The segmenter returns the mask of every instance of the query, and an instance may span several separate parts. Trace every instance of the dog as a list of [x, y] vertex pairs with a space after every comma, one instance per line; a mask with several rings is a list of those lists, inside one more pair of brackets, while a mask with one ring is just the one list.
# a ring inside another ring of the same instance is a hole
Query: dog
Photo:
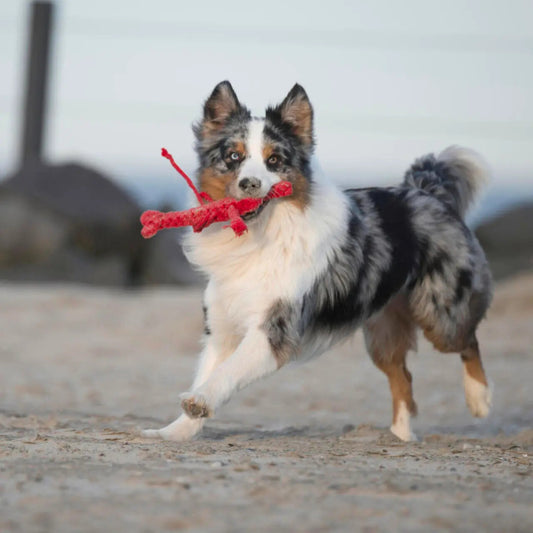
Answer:
[[392, 433], [404, 441], [414, 440], [410, 418], [418, 413], [412, 390], [412, 377], [406, 365], [407, 351], [416, 350], [416, 333], [419, 328], [439, 352], [461, 354], [466, 402], [473, 416], [484, 417], [490, 412], [491, 396], [476, 337], [476, 328], [488, 309], [492, 295], [492, 278], [484, 253], [464, 221], [465, 212], [489, 174], [483, 158], [471, 150], [452, 145], [437, 156], [427, 155], [415, 161], [397, 187], [352, 189], [343, 192], [314, 169], [313, 109], [305, 90], [297, 83], [278, 106], [268, 107], [263, 118], [254, 117], [239, 100], [228, 80], [218, 84], [204, 104], [202, 119], [193, 126], [199, 163], [199, 188], [214, 198], [264, 197], [276, 181], [287, 180], [293, 184], [293, 196], [273, 200], [245, 217], [249, 232], [238, 238], [220, 223], [186, 237], [184, 245], [188, 259], [209, 277], [204, 297], [205, 332], [204, 345], [190, 392], [180, 395], [184, 413], [166, 427], [143, 431], [144, 436], [179, 441], [190, 439], [199, 433], [208, 417], [212, 416], [236, 391], [292, 362], [318, 356], [362, 326], [367, 349], [374, 363], [388, 377], [392, 398]]

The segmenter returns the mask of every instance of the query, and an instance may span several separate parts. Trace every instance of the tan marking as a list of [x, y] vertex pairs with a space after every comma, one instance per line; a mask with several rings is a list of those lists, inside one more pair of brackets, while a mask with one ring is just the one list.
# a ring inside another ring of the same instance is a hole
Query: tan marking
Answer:
[[310, 203], [310, 182], [303, 175], [296, 171], [292, 177], [288, 180], [292, 183], [293, 188], [293, 192], [291, 196], [287, 198], [287, 201], [291, 202], [297, 206], [302, 210]]
[[269, 158], [271, 155], [275, 153], [275, 149], [273, 145], [269, 143], [265, 143], [263, 147], [262, 152], [263, 160], [266, 162]]
[[461, 357], [466, 373], [473, 379], [486, 386], [488, 386], [487, 379], [482, 364], [479, 348], [477, 342], [461, 353]]
[[417, 412], [417, 407], [413, 397], [412, 384], [412, 376], [406, 366], [406, 359], [408, 351], [416, 348], [416, 339], [414, 331], [414, 324], [406, 302], [405, 297], [399, 296], [392, 300], [381, 312], [374, 316], [365, 323], [365, 336], [370, 354], [376, 366], [385, 373], [388, 379], [392, 397], [393, 409], [393, 424], [397, 423], [402, 401], [411, 415], [416, 416]]
[[396, 360], [392, 363], [386, 363], [375, 361], [377, 367], [385, 373], [388, 379], [392, 397], [393, 409], [393, 424], [398, 423], [398, 416], [400, 408], [402, 402], [404, 402], [409, 412], [412, 416], [416, 416], [417, 412], [417, 406], [413, 398], [412, 385], [412, 376], [404, 362], [400, 363], [400, 360], [406, 356], [406, 352], [403, 353], [397, 352], [394, 357]]
[[219, 174], [210, 168], [206, 168], [201, 173], [199, 178], [200, 190], [207, 193], [215, 200], [219, 200], [228, 196], [228, 189], [231, 183], [235, 180], [235, 176], [233, 173], [223, 174]]
[[212, 416], [212, 412], [210, 411], [203, 398], [197, 399], [193, 397], [182, 400], [181, 404], [183, 409], [187, 415], [191, 418], [195, 419], [200, 418], [207, 418]]
[[236, 141], [227, 152], [224, 157], [227, 164], [229, 165], [235, 162], [231, 160], [230, 155], [233, 152], [237, 152], [241, 157], [241, 162], [246, 156], [246, 149], [245, 145], [243, 141]]
[[244, 142], [242, 141], [236, 141], [233, 146], [232, 151], [236, 151], [244, 157], [246, 154], [246, 147]]
[[[294, 169], [288, 174], [279, 173], [278, 175], [281, 179], [286, 180], [291, 182], [293, 186], [293, 194], [285, 200], [291, 202], [297, 206], [302, 210], [310, 203], [310, 183], [304, 176]], [[266, 143], [263, 148], [262, 153], [263, 159], [266, 166], [266, 162], [270, 157], [271, 155], [276, 154], [275, 146], [269, 143]]]

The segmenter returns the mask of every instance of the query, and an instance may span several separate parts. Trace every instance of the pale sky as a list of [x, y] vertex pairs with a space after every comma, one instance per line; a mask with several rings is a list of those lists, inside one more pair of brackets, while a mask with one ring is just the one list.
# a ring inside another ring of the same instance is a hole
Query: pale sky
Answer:
[[[185, 169], [193, 173], [195, 165], [190, 124], [200, 116], [202, 102], [217, 82], [229, 78], [239, 97], [256, 114], [262, 114], [266, 105], [280, 101], [296, 81], [305, 86], [316, 111], [317, 154], [324, 170], [343, 184], [364, 185], [397, 181], [414, 157], [460, 143], [484, 153], [495, 173], [494, 184], [512, 182], [523, 186], [533, 182], [533, 0], [452, 0], [294, 1], [199, 1], [65, 0], [57, 2], [50, 110], [46, 155], [51, 162], [78, 159], [104, 170], [123, 183], [156, 175], [176, 180], [158, 151], [165, 145]], [[0, 175], [15, 169], [18, 151], [27, 13], [25, 0], [1, 0], [0, 11]]]

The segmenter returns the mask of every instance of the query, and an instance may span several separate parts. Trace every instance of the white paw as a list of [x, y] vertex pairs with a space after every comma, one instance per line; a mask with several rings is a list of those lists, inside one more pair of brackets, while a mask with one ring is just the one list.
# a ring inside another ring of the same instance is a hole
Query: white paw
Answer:
[[142, 437], [155, 439], [162, 438], [161, 431], [160, 429], [148, 429], [146, 430], [141, 430], [141, 433], [140, 431]]
[[208, 418], [212, 416], [213, 410], [211, 409], [205, 396], [196, 392], [188, 392], [180, 395], [181, 405], [185, 413], [192, 419]]
[[149, 429], [141, 431], [141, 435], [146, 438], [157, 439], [180, 442], [186, 441], [192, 438], [202, 429], [205, 419], [192, 419], [185, 415], [181, 415], [178, 419], [162, 429]]
[[411, 415], [404, 401], [399, 404], [398, 410], [395, 414], [394, 422], [390, 428], [390, 431], [397, 437], [401, 440], [405, 442], [417, 441], [418, 440], [415, 434], [411, 430], [410, 421]]
[[397, 437], [401, 440], [405, 442], [417, 442], [418, 440], [417, 436], [409, 428], [404, 425], [400, 424], [394, 424], [390, 427], [390, 431]]
[[483, 418], [487, 417], [490, 412], [491, 404], [492, 404], [491, 397], [492, 396], [490, 387], [472, 378], [466, 371], [464, 374], [464, 385], [466, 402], [472, 415], [475, 417]]

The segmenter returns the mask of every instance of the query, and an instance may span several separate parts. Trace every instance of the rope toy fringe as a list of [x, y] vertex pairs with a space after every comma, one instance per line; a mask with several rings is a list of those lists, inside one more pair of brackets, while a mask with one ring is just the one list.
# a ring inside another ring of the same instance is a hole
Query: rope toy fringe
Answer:
[[229, 197], [214, 201], [206, 192], [199, 192], [190, 178], [175, 162], [172, 155], [163, 147], [160, 155], [167, 158], [176, 171], [184, 178], [187, 184], [193, 191], [200, 206], [183, 211], [165, 212], [149, 210], [142, 213], [140, 219], [142, 226], [141, 235], [145, 238], [149, 238], [155, 235], [159, 230], [174, 227], [192, 226], [194, 232], [199, 232], [214, 223], [228, 221], [231, 223], [223, 227], [231, 227], [236, 236], [241, 236], [248, 228], [241, 216], [255, 211], [266, 201], [291, 195], [293, 191], [291, 182], [285, 181], [276, 183], [264, 198], [249, 198], [237, 199]]

